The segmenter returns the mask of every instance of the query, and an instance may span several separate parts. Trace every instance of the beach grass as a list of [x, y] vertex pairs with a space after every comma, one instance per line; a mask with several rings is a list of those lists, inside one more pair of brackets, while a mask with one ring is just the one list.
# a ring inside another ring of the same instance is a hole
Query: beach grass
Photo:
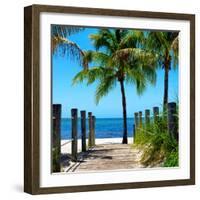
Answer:
[[178, 162], [178, 143], [175, 139], [170, 136], [167, 130], [167, 120], [165, 116], [159, 118], [156, 122], [151, 123], [147, 126], [137, 130], [135, 140], [133, 147], [138, 147], [142, 149], [143, 150], [143, 154], [141, 160], [142, 164], [149, 167], [153, 167], [157, 166], [164, 167], [177, 167], [179, 163]]

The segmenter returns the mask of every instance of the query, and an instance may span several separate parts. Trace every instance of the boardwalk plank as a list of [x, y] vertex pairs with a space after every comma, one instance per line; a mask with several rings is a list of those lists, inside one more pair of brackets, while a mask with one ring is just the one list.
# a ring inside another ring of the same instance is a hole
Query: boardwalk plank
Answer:
[[78, 158], [79, 162], [74, 164], [74, 166], [65, 171], [70, 172], [98, 171], [125, 169], [131, 169], [142, 168], [143, 166], [140, 162], [142, 152], [136, 148], [132, 148], [130, 144], [118, 144], [114, 143], [114, 144], [110, 143], [112, 144], [103, 144], [97, 145], [91, 149], [90, 149], [86, 152], [80, 154]]

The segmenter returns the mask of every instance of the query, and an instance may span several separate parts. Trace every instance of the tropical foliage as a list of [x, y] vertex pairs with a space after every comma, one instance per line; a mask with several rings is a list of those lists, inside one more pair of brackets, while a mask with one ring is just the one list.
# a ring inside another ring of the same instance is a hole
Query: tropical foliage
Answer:
[[[179, 162], [178, 161], [178, 141], [174, 138], [168, 133], [167, 122], [167, 120], [164, 113], [163, 112], [159, 118], [155, 121], [153, 121], [148, 125], [143, 125], [143, 127], [139, 127], [136, 131], [134, 139], [134, 143], [133, 147], [137, 147], [141, 149], [142, 149], [142, 157], [141, 161], [144, 166], [153, 167], [158, 166], [169, 167], [173, 167], [178, 166]], [[176, 115], [177, 120], [176, 121], [178, 127], [178, 115]], [[178, 112], [178, 106], [177, 108], [177, 114]]]
[[68, 37], [73, 34], [83, 30], [83, 28], [76, 27], [72, 26], [60, 25], [52, 25], [51, 32], [51, 49], [54, 55], [58, 53], [63, 56], [66, 55], [71, 59], [77, 61], [79, 64], [85, 68], [89, 67], [88, 66], [87, 63], [83, 62], [83, 58], [84, 54], [80, 47], [75, 43], [69, 40]]
[[96, 80], [98, 83], [95, 96], [96, 103], [99, 103], [100, 99], [105, 96], [113, 89], [114, 89], [118, 83], [120, 86], [122, 98], [123, 118], [123, 138], [122, 143], [127, 143], [127, 119], [126, 102], [125, 85], [130, 83], [135, 85], [138, 95], [142, 94], [148, 84], [154, 84], [156, 80], [156, 76], [155, 69], [157, 61], [157, 56], [151, 52], [144, 49], [142, 45], [142, 42], [144, 38], [144, 33], [141, 31], [126, 30], [118, 29], [100, 29], [98, 33], [90, 35], [90, 37], [96, 50], [97, 51], [85, 51], [83, 59], [84, 63], [90, 63], [91, 67], [87, 69], [81, 71], [73, 78], [73, 84], [82, 82], [86, 80], [88, 85], [94, 83]]
[[179, 32], [170, 32], [152, 31], [148, 31], [146, 35], [145, 42], [145, 44], [146, 48], [147, 48], [153, 52], [158, 55], [159, 68], [161, 66], [164, 70], [164, 89], [163, 104], [163, 108], [166, 109], [167, 108], [168, 98], [169, 70], [170, 72], [172, 65], [175, 69], [177, 67], [178, 59], [178, 48]]

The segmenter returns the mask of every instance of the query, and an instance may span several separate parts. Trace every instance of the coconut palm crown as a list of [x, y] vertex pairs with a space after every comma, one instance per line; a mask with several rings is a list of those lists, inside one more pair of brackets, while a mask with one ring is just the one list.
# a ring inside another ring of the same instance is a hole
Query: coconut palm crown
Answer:
[[159, 65], [157, 66], [161, 66], [164, 71], [164, 86], [163, 105], [163, 110], [166, 110], [168, 101], [168, 91], [169, 73], [170, 69], [171, 71], [172, 65], [175, 69], [176, 68], [178, 63], [178, 39], [179, 32], [175, 31], [176, 32], [168, 32], [152, 31], [148, 31], [146, 35], [146, 40], [145, 44], [147, 48], [153, 52], [153, 53], [159, 55], [157, 56]]
[[97, 51], [88, 51], [84, 52], [84, 62], [88, 63], [92, 66], [79, 72], [73, 79], [73, 84], [82, 82], [86, 80], [88, 85], [93, 83], [97, 81], [98, 83], [96, 90], [95, 99], [97, 104], [99, 103], [100, 99], [108, 94], [119, 82], [121, 91], [122, 98], [123, 120], [123, 138], [122, 143], [126, 144], [128, 143], [127, 134], [127, 117], [126, 102], [125, 85], [130, 83], [135, 85], [138, 94], [142, 94], [146, 87], [148, 83], [154, 84], [156, 80], [155, 65], [156, 67], [156, 56], [151, 53], [146, 51], [140, 47], [140, 42], [143, 36], [143, 33], [139, 31], [126, 30], [118, 29], [100, 29], [98, 33], [89, 35]]

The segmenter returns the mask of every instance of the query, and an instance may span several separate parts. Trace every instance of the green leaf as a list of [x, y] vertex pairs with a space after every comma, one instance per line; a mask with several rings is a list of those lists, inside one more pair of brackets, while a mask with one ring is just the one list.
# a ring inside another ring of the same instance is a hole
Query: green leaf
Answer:
[[107, 95], [116, 85], [116, 78], [113, 76], [110, 76], [103, 78], [97, 87], [95, 97], [96, 103], [97, 105], [102, 97]]

